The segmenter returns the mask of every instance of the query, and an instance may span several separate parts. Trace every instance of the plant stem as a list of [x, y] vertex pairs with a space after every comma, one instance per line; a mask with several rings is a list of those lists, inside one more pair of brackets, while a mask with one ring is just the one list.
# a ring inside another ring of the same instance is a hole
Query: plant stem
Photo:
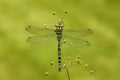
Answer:
[[66, 69], [68, 80], [70, 80], [70, 77], [68, 68], [66, 68]]

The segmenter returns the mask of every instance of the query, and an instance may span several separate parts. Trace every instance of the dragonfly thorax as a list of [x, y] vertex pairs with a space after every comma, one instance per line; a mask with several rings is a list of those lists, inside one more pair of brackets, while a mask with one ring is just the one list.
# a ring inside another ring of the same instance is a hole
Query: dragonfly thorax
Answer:
[[56, 35], [62, 35], [62, 33], [63, 27], [56, 27], [55, 30]]
[[61, 35], [62, 33], [63, 28], [64, 26], [63, 21], [59, 20], [59, 21], [55, 26], [55, 28], [56, 26], [55, 31], [57, 35]]

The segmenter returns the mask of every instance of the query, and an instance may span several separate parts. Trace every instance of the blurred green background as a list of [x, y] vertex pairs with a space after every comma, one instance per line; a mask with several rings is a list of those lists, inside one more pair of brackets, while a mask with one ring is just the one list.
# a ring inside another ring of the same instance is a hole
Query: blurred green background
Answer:
[[[57, 16], [61, 16], [64, 14], [64, 10], [68, 10], [68, 15], [64, 18], [65, 28], [80, 28], [85, 26], [94, 30], [94, 34], [89, 37], [86, 38], [86, 40], [90, 41], [90, 42], [92, 46], [87, 48], [80, 48], [79, 50], [72, 48], [62, 48], [62, 54], [63, 54], [67, 55], [63, 57], [66, 59], [68, 55], [72, 57], [70, 58], [75, 58], [79, 54], [84, 65], [86, 63], [90, 66], [86, 69], [83, 67], [74, 67], [69, 70], [70, 74], [71, 80], [120, 80], [120, 35], [120, 1], [118, 0], [71, 0], [67, 1], [63, 0], [28, 0], [0, 0], [0, 80], [67, 80], [67, 76], [65, 70], [61, 72], [57, 72], [57, 46], [56, 43], [52, 45], [45, 45], [41, 46], [41, 45], [37, 46], [33, 44], [30, 44], [26, 42], [26, 38], [32, 35], [25, 31], [25, 27], [29, 26], [30, 25], [40, 26], [44, 24], [48, 24], [51, 28], [55, 26], [53, 26], [57, 22], [56, 18], [51, 14], [54, 10], [57, 14]], [[53, 69], [50, 68], [49, 63], [50, 61], [54, 61], [56, 65], [56, 67]], [[50, 71], [50, 75], [46, 77], [44, 74], [45, 71]], [[89, 71], [91, 71], [92, 69], [95, 73], [93, 75], [89, 75]]]

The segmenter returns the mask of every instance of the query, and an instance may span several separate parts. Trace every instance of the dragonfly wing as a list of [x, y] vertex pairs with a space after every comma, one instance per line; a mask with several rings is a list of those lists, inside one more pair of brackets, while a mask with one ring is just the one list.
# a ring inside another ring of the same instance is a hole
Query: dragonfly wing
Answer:
[[30, 43], [41, 44], [51, 44], [55, 43], [56, 39], [56, 36], [54, 35], [49, 35], [47, 36], [34, 36], [28, 37], [26, 41]]
[[55, 29], [51, 29], [46, 27], [39, 27], [33, 26], [29, 26], [25, 28], [26, 31], [35, 35], [42, 36], [50, 34], [53, 34], [54, 33], [55, 35], [54, 30]]
[[82, 29], [78, 30], [80, 29], [76, 30], [72, 29], [63, 30], [63, 35], [68, 35], [76, 37], [76, 38], [81, 37], [89, 36], [89, 35], [93, 34], [93, 30], [92, 29], [88, 29], [84, 28], [85, 29]]
[[77, 48], [82, 47], [89, 47], [90, 45], [91, 44], [87, 41], [79, 38], [76, 38], [69, 36], [64, 35], [62, 40], [62, 44], [67, 45], [73, 47], [79, 47]]

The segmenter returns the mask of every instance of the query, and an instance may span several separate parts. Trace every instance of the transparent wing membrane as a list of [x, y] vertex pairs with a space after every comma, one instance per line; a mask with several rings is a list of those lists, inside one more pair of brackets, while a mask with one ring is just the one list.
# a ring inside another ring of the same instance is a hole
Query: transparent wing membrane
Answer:
[[52, 44], [56, 42], [57, 42], [57, 40], [55, 36], [56, 35], [52, 35], [48, 36], [34, 36], [28, 37], [26, 41], [30, 43], [41, 44]]
[[89, 47], [90, 45], [91, 44], [87, 41], [79, 38], [75, 38], [70, 36], [65, 35], [64, 34], [63, 39], [61, 43], [68, 46], [73, 47]]
[[50, 28], [44, 26], [42, 27], [30, 26], [29, 26], [25, 28], [26, 31], [30, 33], [35, 35], [42, 36], [51, 34], [55, 34], [54, 29], [50, 29]]
[[80, 29], [76, 30], [72, 29], [66, 29], [68, 30], [64, 29], [63, 31], [63, 35], [67, 35], [77, 37], [77, 38], [81, 37], [85, 37], [91, 35], [93, 32], [93, 30], [89, 29], [84, 28], [86, 29], [82, 29], [78, 30]]
[[[93, 32], [91, 29], [80, 29], [82, 30], [67, 29], [68, 30], [64, 29], [62, 34], [63, 38], [61, 40], [61, 44], [73, 47], [86, 47], [90, 46], [90, 43], [87, 41], [80, 38], [91, 35]], [[28, 26], [27, 28], [26, 26], [26, 31], [28, 31], [28, 32], [33, 34], [37, 36], [28, 37], [27, 42], [31, 43], [40, 44], [49, 44], [53, 43], [52, 44], [56, 42], [57, 41], [56, 32], [55, 34], [54, 29], [51, 29], [46, 27], [42, 27]]]

